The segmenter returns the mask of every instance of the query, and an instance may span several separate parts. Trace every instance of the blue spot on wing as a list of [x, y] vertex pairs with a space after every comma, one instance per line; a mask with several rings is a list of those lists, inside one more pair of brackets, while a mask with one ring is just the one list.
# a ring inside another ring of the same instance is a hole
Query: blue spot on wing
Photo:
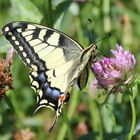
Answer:
[[57, 90], [55, 88], [52, 92], [53, 96], [58, 97], [60, 96], [60, 92]]
[[[58, 101], [61, 94], [63, 94], [60, 90], [54, 87], [50, 87], [50, 83], [47, 81], [47, 77], [44, 71], [39, 71], [41, 72], [37, 74], [39, 75], [35, 77], [33, 74], [35, 73], [30, 72], [30, 74], [34, 80], [35, 81], [37, 81], [39, 85], [39, 89], [38, 87], [35, 86], [37, 85], [31, 85], [35, 87], [37, 92], [40, 90], [42, 90], [43, 94], [42, 96], [38, 96], [39, 98], [39, 102], [38, 100], [37, 106], [43, 105], [50, 106], [54, 108], [54, 110], [57, 110], [58, 106]], [[44, 100], [44, 99], [48, 101], [47, 103], [40, 104], [41, 101]], [[54, 105], [54, 106], [52, 105], [53, 103]]]
[[51, 88], [51, 86], [50, 88], [46, 82], [42, 88], [43, 92], [43, 98], [47, 99], [49, 102], [56, 104], [58, 103], [59, 95], [60, 97], [61, 93], [59, 90]]

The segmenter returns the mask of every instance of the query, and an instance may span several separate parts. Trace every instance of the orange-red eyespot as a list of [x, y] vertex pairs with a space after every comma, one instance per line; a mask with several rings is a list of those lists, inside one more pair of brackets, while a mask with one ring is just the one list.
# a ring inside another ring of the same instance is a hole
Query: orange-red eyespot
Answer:
[[62, 102], [64, 102], [65, 98], [65, 95], [60, 95], [59, 100]]

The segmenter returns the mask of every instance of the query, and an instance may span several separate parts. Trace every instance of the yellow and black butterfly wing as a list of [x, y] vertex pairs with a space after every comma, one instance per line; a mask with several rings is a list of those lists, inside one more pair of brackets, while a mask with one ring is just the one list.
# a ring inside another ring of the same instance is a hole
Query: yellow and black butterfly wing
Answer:
[[25, 64], [26, 65], [31, 69], [29, 77], [30, 77], [31, 81], [31, 87], [35, 89], [35, 90], [38, 94], [38, 97], [37, 108], [39, 108], [43, 106], [46, 106], [56, 110], [58, 109], [58, 100], [61, 94], [65, 93], [68, 89], [71, 85], [72, 87], [73, 82], [78, 76], [82, 69], [79, 69], [81, 56], [83, 49], [78, 43], [59, 31], [39, 25], [34, 23], [24, 22], [12, 22], [14, 23], [10, 23], [3, 27], [2, 31], [7, 40], [9, 40]]

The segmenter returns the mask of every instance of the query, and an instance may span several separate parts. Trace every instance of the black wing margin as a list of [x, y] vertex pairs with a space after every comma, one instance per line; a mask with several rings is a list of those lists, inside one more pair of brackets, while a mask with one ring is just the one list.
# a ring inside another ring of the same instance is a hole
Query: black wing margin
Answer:
[[[46, 71], [46, 69], [44, 61], [40, 59], [39, 58], [35, 52], [34, 51], [34, 50], [22, 35], [21, 32], [25, 31], [27, 29], [27, 25], [29, 24], [24, 23], [16, 22], [14, 23], [10, 23], [5, 26], [2, 28], [3, 34], [6, 38], [12, 45], [19, 55], [20, 57], [27, 66], [37, 71]], [[34, 30], [34, 34], [37, 34], [38, 30]]]

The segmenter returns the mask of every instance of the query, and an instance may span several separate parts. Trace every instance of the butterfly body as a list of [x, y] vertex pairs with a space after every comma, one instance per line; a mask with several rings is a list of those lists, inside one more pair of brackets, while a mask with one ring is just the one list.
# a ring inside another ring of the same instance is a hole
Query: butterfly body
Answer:
[[68, 101], [69, 97], [69, 93], [71, 92], [71, 88], [76, 80], [78, 79], [78, 85], [81, 90], [85, 87], [87, 81], [89, 66], [88, 64], [90, 59], [95, 55], [96, 45], [92, 44], [87, 48], [85, 49], [78, 43], [63, 33], [57, 30], [46, 27], [38, 24], [26, 22], [13, 22], [6, 25], [2, 28], [3, 33], [6, 38], [13, 46], [16, 51], [19, 55], [22, 60], [30, 69], [30, 76], [29, 74], [31, 86], [35, 91], [38, 94], [36, 111], [42, 107], [48, 107], [56, 111], [58, 117], [60, 115], [62, 106], [64, 102]]

